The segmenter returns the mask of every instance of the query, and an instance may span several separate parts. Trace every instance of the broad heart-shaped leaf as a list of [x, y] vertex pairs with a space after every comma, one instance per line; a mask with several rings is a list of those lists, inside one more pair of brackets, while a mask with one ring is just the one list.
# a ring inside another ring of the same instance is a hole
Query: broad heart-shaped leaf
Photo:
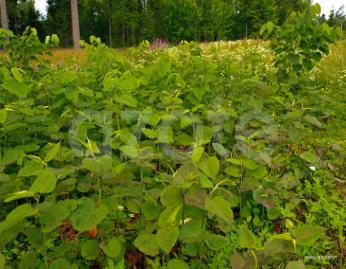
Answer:
[[165, 253], [169, 254], [172, 249], [176, 243], [179, 235], [179, 229], [175, 227], [170, 227], [172, 228], [167, 228], [159, 229], [156, 234], [156, 239], [159, 247], [164, 250]]
[[21, 81], [19, 81], [15, 79], [8, 79], [10, 80], [5, 80], [2, 85], [2, 87], [8, 91], [9, 93], [14, 95], [18, 97], [19, 98], [26, 98], [29, 92], [29, 89], [25, 83]]
[[171, 206], [175, 206], [183, 204], [183, 194], [181, 189], [177, 187], [171, 185], [167, 185], [162, 191], [160, 196], [160, 200], [163, 205], [167, 207]]
[[197, 126], [194, 136], [196, 145], [199, 146], [204, 145], [209, 143], [212, 137], [212, 131], [210, 127], [206, 126]]
[[122, 152], [131, 158], [137, 158], [139, 153], [138, 148], [137, 148], [133, 146], [129, 146], [125, 145], [126, 146], [121, 146], [120, 149]]
[[144, 127], [141, 131], [145, 136], [151, 139], [155, 139], [157, 135], [155, 131], [151, 129], [145, 128]]
[[227, 223], [229, 225], [233, 223], [233, 212], [231, 209], [231, 204], [222, 197], [221, 196], [217, 196], [212, 199], [212, 200], [208, 198], [206, 199], [205, 206], [206, 210], [210, 213], [217, 216]]
[[0, 124], [4, 124], [6, 122], [8, 114], [6, 110], [2, 109], [0, 111]]
[[30, 204], [24, 204], [19, 206], [14, 209], [7, 215], [5, 220], [1, 222], [0, 223], [0, 233], [1, 233], [5, 230], [19, 223], [26, 218], [34, 215], [38, 213], [38, 209], [37, 208], [33, 208]]
[[105, 219], [108, 213], [108, 208], [105, 204], [101, 204], [97, 206], [94, 201], [93, 201], [89, 198], [85, 197], [81, 199], [81, 203], [76, 211], [73, 212], [70, 218], [73, 223], [73, 226], [77, 231], [84, 232], [92, 228], [97, 226], [103, 219]]
[[123, 94], [117, 98], [117, 100], [118, 102], [134, 108], [138, 106], [138, 103], [136, 99], [130, 95], [128, 94]]
[[96, 240], [88, 240], [84, 242], [83, 242], [81, 246], [81, 254], [84, 259], [89, 260], [95, 260], [99, 255], [99, 242]]
[[67, 260], [63, 258], [60, 258], [54, 261], [49, 265], [49, 269], [71, 269], [71, 265]]
[[52, 192], [55, 188], [57, 180], [56, 175], [51, 171], [47, 169], [45, 170], [43, 170], [33, 183], [30, 189], [30, 191], [34, 192], [35, 193], [48, 193]]
[[5, 258], [0, 252], [0, 269], [5, 269]]
[[40, 174], [42, 169], [44, 166], [43, 164], [33, 160], [32, 160], [25, 163], [24, 167], [21, 168], [18, 173], [18, 177], [27, 177], [36, 175]]
[[40, 204], [40, 216], [39, 218], [42, 226], [41, 230], [45, 233], [51, 232], [59, 226], [60, 226], [63, 221], [70, 215], [70, 213], [76, 209], [78, 202], [75, 200], [63, 200], [65, 201], [60, 201], [54, 204], [55, 203], [49, 202], [45, 202]]
[[323, 128], [323, 124], [315, 117], [310, 115], [305, 115], [304, 118], [305, 121], [315, 126], [315, 127], [322, 128]]
[[44, 159], [44, 163], [45, 161], [46, 163], [54, 159], [57, 155], [61, 148], [61, 144], [59, 143], [55, 144], [54, 144], [52, 148], [48, 151]]
[[112, 258], [116, 258], [121, 254], [122, 246], [120, 240], [117, 238], [111, 238], [107, 243], [107, 244], [102, 247], [103, 252], [109, 257]]
[[293, 232], [293, 236], [295, 239], [297, 243], [297, 245], [308, 246], [309, 246], [313, 245], [316, 240], [324, 234], [324, 230], [320, 227], [315, 225], [303, 224], [303, 225], [296, 227], [294, 231]]
[[140, 250], [142, 252], [147, 255], [154, 257], [158, 255], [159, 253], [159, 246], [156, 239], [156, 235], [152, 234], [139, 234], [137, 238], [136, 238], [134, 242], [134, 246]]
[[292, 237], [288, 234], [278, 234], [280, 235], [275, 235], [273, 236], [268, 240], [264, 243], [264, 250], [266, 254], [271, 256], [274, 255], [281, 253], [294, 253], [295, 249], [295, 245]]
[[225, 236], [213, 234], [208, 234], [205, 240], [206, 243], [210, 249], [218, 251], [219, 250], [229, 245], [229, 240]]
[[174, 142], [173, 131], [171, 127], [167, 126], [163, 126], [158, 129], [157, 140], [159, 143], [163, 143], [170, 144]]
[[314, 153], [310, 151], [305, 151], [307, 152], [304, 152], [300, 154], [300, 158], [307, 162], [312, 164], [316, 164], [317, 163], [319, 159]]
[[187, 269], [189, 268], [188, 264], [183, 261], [184, 260], [176, 259], [171, 259], [173, 260], [169, 260], [167, 264], [167, 269]]
[[196, 146], [193, 150], [191, 157], [191, 160], [195, 163], [197, 163], [201, 158], [204, 152], [204, 148], [201, 146], [197, 147]]
[[103, 173], [109, 171], [112, 167], [112, 157], [109, 155], [105, 155], [97, 158], [83, 159], [83, 167], [89, 170], [94, 173]]
[[229, 151], [225, 149], [223, 145], [219, 143], [213, 143], [212, 145], [214, 150], [215, 150], [216, 153], [222, 157], [226, 157], [228, 155]]
[[239, 233], [239, 243], [240, 247], [245, 248], [251, 248], [255, 247], [256, 243], [256, 238], [254, 234], [249, 230], [246, 224], [244, 224], [240, 226]]
[[303, 261], [301, 260], [297, 260], [299, 261], [290, 261], [285, 268], [286, 269], [306, 269], [306, 267]]
[[214, 156], [211, 156], [206, 159], [201, 161], [198, 163], [198, 167], [209, 177], [211, 178], [215, 178], [219, 172], [220, 166], [219, 160]]

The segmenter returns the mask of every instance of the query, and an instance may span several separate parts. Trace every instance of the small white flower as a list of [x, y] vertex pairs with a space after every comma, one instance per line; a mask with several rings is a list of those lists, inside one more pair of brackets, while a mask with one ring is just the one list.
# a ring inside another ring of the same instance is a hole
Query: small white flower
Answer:
[[119, 211], [123, 211], [124, 210], [124, 206], [120, 205], [118, 205], [118, 209]]
[[129, 214], [130, 219], [131, 218], [134, 218], [136, 216], [133, 214]]
[[313, 171], [316, 171], [316, 167], [312, 165], [310, 167], [309, 165], [309, 169]]

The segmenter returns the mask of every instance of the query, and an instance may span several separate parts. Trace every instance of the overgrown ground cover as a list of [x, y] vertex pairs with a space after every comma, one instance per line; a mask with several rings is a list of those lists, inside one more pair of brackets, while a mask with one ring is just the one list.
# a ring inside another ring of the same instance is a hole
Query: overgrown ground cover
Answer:
[[50, 62], [50, 57], [35, 55], [45, 48], [32, 36], [28, 35], [17, 42], [20, 49], [1, 55], [0, 84], [0, 202], [0, 268], [166, 268], [170, 269], [191, 268], [295, 268], [344, 268], [345, 242], [345, 203], [346, 92], [346, 42], [341, 42], [332, 48], [332, 54], [299, 80], [299, 88], [292, 92], [286, 85], [278, 85], [271, 61], [273, 56], [267, 43], [258, 41], [222, 42], [206, 44], [184, 43], [175, 47], [151, 50], [146, 42], [122, 55], [92, 39], [92, 44], [85, 44], [86, 59], [82, 62]]

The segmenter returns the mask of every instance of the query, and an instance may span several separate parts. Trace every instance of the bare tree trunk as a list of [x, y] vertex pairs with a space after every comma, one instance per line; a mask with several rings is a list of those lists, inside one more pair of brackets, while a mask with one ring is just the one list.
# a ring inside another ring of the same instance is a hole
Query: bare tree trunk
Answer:
[[6, 4], [6, 0], [0, 0], [1, 20], [2, 18], [2, 27], [3, 29], [7, 30], [9, 29], [8, 22], [7, 9]]
[[78, 5], [77, 0], [71, 0], [71, 11], [72, 27], [72, 31], [73, 45], [75, 49], [80, 49], [80, 43], [79, 45], [80, 37], [79, 19], [78, 14]]

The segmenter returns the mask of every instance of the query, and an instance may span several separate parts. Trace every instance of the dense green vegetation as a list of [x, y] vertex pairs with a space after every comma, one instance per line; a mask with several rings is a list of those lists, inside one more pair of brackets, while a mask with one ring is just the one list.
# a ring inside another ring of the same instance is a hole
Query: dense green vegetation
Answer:
[[[274, 31], [276, 35], [272, 44], [260, 41], [217, 42], [206, 44], [183, 42], [179, 46], [151, 49], [148, 41], [119, 55], [94, 37], [82, 44], [87, 54], [86, 63], [80, 64], [70, 61], [57, 66], [42, 56], [48, 47], [57, 45], [56, 35], [46, 39], [46, 44], [39, 42], [36, 31], [28, 29], [20, 38], [1, 31], [0, 41], [6, 43], [6, 52], [0, 55], [0, 268], [45, 268], [54, 269], [87, 268], [231, 268], [235, 269], [258, 268], [342, 268], [345, 249], [345, 193], [346, 43], [342, 42], [332, 48], [332, 54], [319, 65], [306, 67], [305, 60], [318, 51], [323, 55], [323, 41], [328, 46], [332, 36], [332, 30], [319, 33], [318, 47], [298, 47], [304, 43], [296, 41], [296, 50], [281, 56], [290, 63], [303, 65], [301, 70], [288, 69], [294, 80], [283, 82], [272, 63], [274, 56], [272, 48], [280, 48], [282, 35], [290, 31], [284, 25]], [[303, 40], [309, 40], [315, 28], [308, 23]]]
[[[269, 20], [281, 25], [292, 12], [302, 11], [311, 5], [309, 0], [79, 0], [79, 21], [82, 39], [88, 39], [90, 35], [97, 35], [105, 42], [114, 46], [127, 46], [137, 44], [144, 40], [153, 40], [157, 38], [163, 38], [168, 41], [178, 43], [182, 40], [197, 41], [233, 40], [249, 37], [257, 37], [260, 27]], [[59, 34], [62, 46], [71, 46], [72, 41], [70, 0], [48, 0], [48, 12], [46, 18], [40, 18], [39, 13], [35, 10], [33, 0], [7, 0], [10, 29], [17, 34], [21, 34], [28, 25], [37, 28], [42, 40], [46, 35]], [[325, 21], [332, 26], [342, 26], [346, 30], [346, 17], [345, 12], [341, 9], [320, 17], [320, 21]]]

